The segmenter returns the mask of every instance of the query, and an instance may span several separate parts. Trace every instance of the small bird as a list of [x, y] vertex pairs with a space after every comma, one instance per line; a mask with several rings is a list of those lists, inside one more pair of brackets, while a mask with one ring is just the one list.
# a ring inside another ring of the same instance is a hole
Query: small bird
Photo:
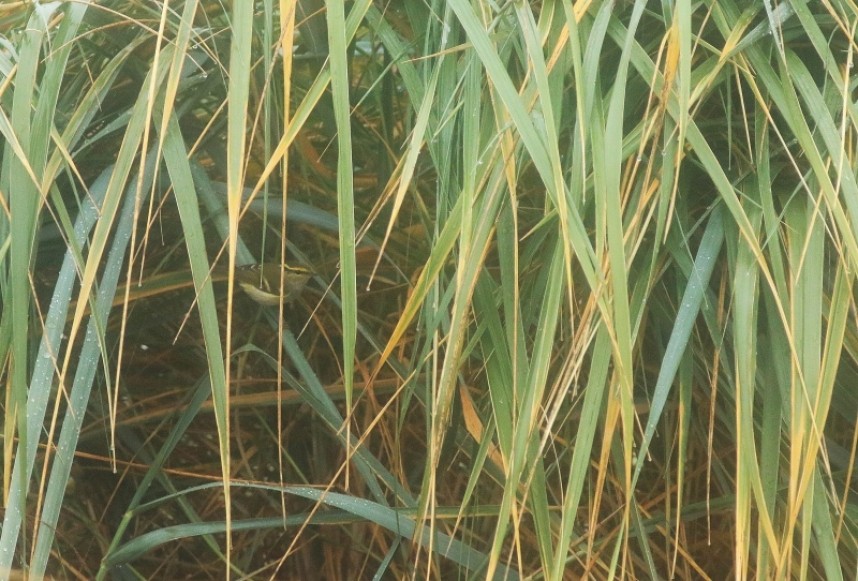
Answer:
[[309, 269], [276, 263], [267, 263], [262, 265], [253, 264], [236, 267], [235, 272], [235, 280], [244, 292], [257, 303], [267, 306], [276, 306], [280, 304], [281, 273], [281, 266], [283, 271], [283, 302], [289, 304], [299, 297], [312, 274]]

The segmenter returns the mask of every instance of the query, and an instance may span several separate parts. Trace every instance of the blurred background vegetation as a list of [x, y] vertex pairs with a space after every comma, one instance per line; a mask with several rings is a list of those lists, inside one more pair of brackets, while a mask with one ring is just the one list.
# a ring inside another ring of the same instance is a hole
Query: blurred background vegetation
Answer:
[[[103, 0], [96, 2], [4, 2], [0, 7], [0, 359], [3, 363], [3, 483], [0, 576], [64, 579], [677, 578], [854, 578], [858, 564], [855, 452], [858, 441], [858, 333], [853, 285], [858, 259], [858, 76], [854, 75], [858, 6], [851, 0], [401, 1], [288, 0], [223, 3], [193, 0]], [[264, 308], [241, 293], [232, 274], [238, 265], [286, 263], [315, 273], [298, 301]]]

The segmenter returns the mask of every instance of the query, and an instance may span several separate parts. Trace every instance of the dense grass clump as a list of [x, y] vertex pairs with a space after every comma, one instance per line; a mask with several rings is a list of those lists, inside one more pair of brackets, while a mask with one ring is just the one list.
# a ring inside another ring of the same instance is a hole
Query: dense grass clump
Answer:
[[[318, 0], [241, 2], [103, 0], [99, 2], [8, 2], [0, 6], [0, 340], [4, 400], [0, 577], [75, 579], [654, 578], [852, 578], [858, 565], [855, 477], [858, 353], [854, 281], [858, 263], [858, 76], [854, 75], [858, 10], [853, 2], [627, 1], [534, 2]], [[262, 307], [240, 290], [255, 286], [276, 297], [285, 284], [298, 299]]]

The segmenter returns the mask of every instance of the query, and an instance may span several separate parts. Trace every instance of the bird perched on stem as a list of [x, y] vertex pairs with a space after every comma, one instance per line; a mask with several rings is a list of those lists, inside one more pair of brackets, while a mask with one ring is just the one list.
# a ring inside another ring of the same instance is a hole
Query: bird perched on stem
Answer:
[[280, 304], [281, 270], [283, 271], [283, 302], [289, 304], [299, 297], [312, 273], [309, 269], [274, 263], [267, 263], [262, 265], [253, 264], [237, 267], [235, 271], [235, 280], [244, 292], [252, 299], [258, 303], [267, 306], [276, 306]]

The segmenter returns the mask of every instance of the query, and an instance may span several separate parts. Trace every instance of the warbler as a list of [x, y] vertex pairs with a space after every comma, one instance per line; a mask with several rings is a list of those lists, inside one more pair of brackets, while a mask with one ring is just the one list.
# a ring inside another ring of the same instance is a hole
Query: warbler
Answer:
[[236, 267], [235, 272], [235, 280], [243, 291], [252, 299], [258, 303], [267, 306], [276, 306], [280, 304], [281, 273], [281, 265], [283, 272], [283, 300], [287, 305], [298, 298], [313, 273], [309, 269], [274, 263], [268, 263], [261, 265], [253, 264]]

